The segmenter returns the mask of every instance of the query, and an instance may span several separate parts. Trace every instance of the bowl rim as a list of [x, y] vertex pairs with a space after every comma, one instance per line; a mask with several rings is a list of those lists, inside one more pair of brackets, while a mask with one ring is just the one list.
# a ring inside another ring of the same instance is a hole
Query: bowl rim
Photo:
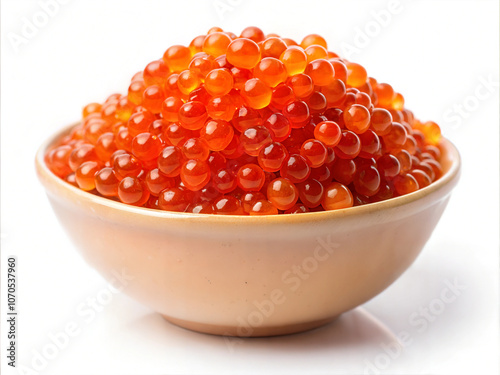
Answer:
[[258, 215], [253, 216], [247, 215], [227, 215], [201, 214], [167, 211], [129, 205], [107, 198], [95, 195], [80, 189], [68, 183], [54, 174], [47, 166], [44, 159], [47, 150], [58, 140], [68, 133], [71, 129], [80, 124], [80, 122], [76, 122], [60, 130], [45, 140], [38, 149], [35, 158], [35, 169], [48, 194], [49, 190], [48, 185], [52, 185], [60, 191], [64, 190], [84, 201], [115, 210], [143, 216], [164, 219], [196, 220], [197, 222], [222, 223], [252, 224], [257, 222], [261, 224], [285, 224], [331, 220], [337, 218], [371, 213], [378, 211], [392, 209], [412, 203], [438, 191], [457, 181], [460, 174], [461, 164], [461, 157], [455, 145], [449, 140], [443, 137], [439, 144], [446, 150], [450, 164], [448, 170], [436, 181], [426, 187], [405, 195], [378, 202], [336, 210], [326, 211], [308, 212], [300, 214]]

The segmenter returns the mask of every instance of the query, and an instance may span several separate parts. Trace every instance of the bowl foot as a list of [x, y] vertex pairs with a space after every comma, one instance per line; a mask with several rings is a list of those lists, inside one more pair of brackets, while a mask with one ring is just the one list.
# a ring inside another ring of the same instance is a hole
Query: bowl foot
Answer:
[[172, 323], [183, 328], [198, 332], [222, 336], [241, 337], [265, 337], [292, 334], [307, 331], [327, 324], [335, 320], [338, 316], [308, 322], [284, 325], [280, 326], [269, 326], [247, 327], [219, 325], [189, 321], [172, 317], [162, 314], [161, 314], [163, 318]]

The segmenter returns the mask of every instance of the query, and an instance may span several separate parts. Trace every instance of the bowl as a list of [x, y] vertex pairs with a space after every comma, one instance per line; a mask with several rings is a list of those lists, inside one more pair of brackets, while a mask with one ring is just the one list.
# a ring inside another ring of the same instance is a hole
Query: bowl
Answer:
[[107, 280], [114, 280], [119, 289], [176, 325], [196, 331], [220, 335], [246, 337], [288, 334], [308, 330], [326, 324], [345, 312], [369, 300], [393, 283], [414, 261], [431, 235], [447, 204], [460, 175], [460, 156], [452, 143], [445, 139], [441, 141], [443, 176], [429, 186], [410, 194], [380, 202], [341, 210], [288, 215], [262, 216], [228, 216], [169, 212], [130, 206], [83, 191], [67, 183], [53, 174], [44, 163], [45, 150], [69, 132], [69, 128], [52, 137], [41, 146], [36, 157], [36, 169], [57, 217], [85, 260]]

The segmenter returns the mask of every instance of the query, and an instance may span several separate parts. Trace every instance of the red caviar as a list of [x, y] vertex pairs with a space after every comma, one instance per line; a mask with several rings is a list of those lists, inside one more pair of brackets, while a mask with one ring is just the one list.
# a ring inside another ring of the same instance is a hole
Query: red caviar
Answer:
[[176, 45], [167, 49], [162, 57], [149, 63], [131, 78], [126, 95], [113, 94], [102, 103], [90, 103], [83, 108], [81, 122], [47, 152], [45, 160], [51, 171], [66, 182], [91, 193], [133, 205], [156, 209], [200, 214], [255, 215], [297, 214], [313, 211], [342, 209], [375, 202], [410, 193], [430, 185], [442, 176], [440, 140], [442, 131], [434, 121], [420, 122], [405, 106], [404, 96], [391, 86], [369, 77], [365, 67], [341, 57], [329, 48], [325, 39], [317, 34], [306, 35], [300, 42], [266, 33], [256, 27], [248, 27], [238, 35], [215, 27], [193, 39], [188, 46]]

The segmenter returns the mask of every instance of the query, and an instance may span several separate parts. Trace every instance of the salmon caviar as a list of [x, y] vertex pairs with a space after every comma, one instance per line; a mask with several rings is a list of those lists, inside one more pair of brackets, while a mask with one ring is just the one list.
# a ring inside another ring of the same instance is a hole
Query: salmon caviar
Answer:
[[124, 203], [132, 205], [141, 206], [145, 204], [149, 200], [150, 193], [146, 186], [144, 182], [139, 179], [135, 177], [127, 177], [120, 181], [118, 188], [118, 196], [120, 200]]
[[229, 144], [233, 138], [234, 132], [233, 127], [227, 121], [221, 120], [214, 120], [212, 119], [207, 121], [207, 122], [201, 130], [200, 135], [205, 140], [207, 144], [207, 149], [209, 153], [210, 150], [215, 151], [221, 151], [225, 149]]
[[128, 123], [127, 129], [130, 136], [134, 137], [137, 135], [148, 131], [151, 123], [155, 120], [155, 116], [149, 112], [145, 111], [135, 113], [129, 118]]
[[243, 209], [246, 213], [249, 213], [257, 200], [265, 200], [266, 198], [264, 194], [261, 192], [251, 191], [244, 193], [241, 197], [241, 202]]
[[290, 126], [293, 128], [301, 128], [309, 121], [310, 115], [308, 104], [301, 100], [297, 100], [288, 103], [283, 109], [283, 113], [287, 118], [290, 122]]
[[291, 132], [291, 127], [289, 122], [287, 118], [281, 113], [274, 113], [269, 116], [266, 120], [263, 125], [269, 130], [274, 141], [281, 142], [288, 138]]
[[139, 176], [142, 172], [142, 166], [139, 160], [133, 156], [127, 153], [123, 153], [115, 157], [113, 163], [113, 169], [120, 180], [126, 177], [135, 177]]
[[158, 169], [167, 177], [174, 177], [179, 175], [182, 165], [184, 161], [184, 156], [180, 148], [173, 146], [168, 146], [163, 149], [157, 160]]
[[169, 68], [164, 62], [163, 60], [159, 60], [151, 62], [147, 65], [142, 74], [143, 79], [145, 84], [149, 86], [150, 85], [155, 85], [155, 84], [159, 85], [163, 84], [166, 79], [169, 72]]
[[268, 86], [273, 87], [277, 86], [279, 83], [284, 82], [287, 77], [287, 73], [284, 65], [281, 61], [273, 57], [266, 57], [261, 60], [253, 70], [254, 76], [258, 78]]
[[240, 141], [244, 150], [248, 155], [253, 156], [257, 156], [262, 148], [273, 142], [269, 131], [263, 126], [257, 126], [246, 129], [240, 136]]
[[189, 101], [182, 105], [178, 112], [180, 125], [185, 128], [191, 130], [197, 130], [202, 128], [208, 116], [205, 105], [198, 101]]
[[189, 43], [189, 51], [190, 49], [192, 55], [197, 54], [195, 53], [202, 52], [203, 50], [203, 43], [205, 40], [206, 35], [199, 35], [190, 42], [192, 43]]
[[269, 200], [277, 209], [282, 210], [286, 210], [294, 206], [297, 201], [299, 197], [298, 190], [296, 186], [289, 180], [285, 178], [277, 178], [271, 182], [268, 186], [267, 191], [267, 196]]
[[205, 161], [196, 159], [192, 159], [185, 162], [182, 167], [180, 174], [182, 182], [186, 188], [193, 191], [197, 191], [204, 187], [208, 182], [210, 178], [210, 167]]
[[108, 197], [113, 197], [117, 196], [118, 192], [118, 186], [120, 182], [116, 176], [114, 171], [111, 167], [106, 167], [101, 169], [95, 174], [94, 179], [95, 187], [99, 193], [103, 196]]
[[329, 59], [329, 60], [333, 67], [335, 72], [335, 79], [341, 80], [344, 83], [346, 83], [348, 71], [345, 63], [338, 59], [334, 58], [335, 59]]
[[382, 108], [376, 108], [372, 111], [370, 119], [372, 131], [373, 129], [377, 135], [387, 135], [390, 130], [392, 122], [392, 117], [391, 113], [387, 110]]
[[284, 164], [280, 171], [281, 176], [287, 178], [291, 181], [295, 183], [299, 183], [305, 181], [309, 176], [311, 172], [311, 168], [309, 163], [307, 159], [301, 155], [297, 154], [291, 154], [287, 160]]
[[169, 211], [184, 212], [190, 203], [190, 197], [186, 190], [182, 188], [178, 187], [172, 188], [167, 188], [160, 192], [158, 199], [158, 209]]
[[366, 83], [367, 77], [368, 79], [366, 69], [362, 66], [356, 63], [352, 62], [346, 62], [347, 72], [347, 77], [346, 82], [348, 86], [355, 87], [360, 87]]
[[300, 149], [300, 153], [308, 162], [311, 167], [316, 168], [321, 166], [325, 163], [327, 156], [327, 149], [324, 144], [320, 141], [315, 139], [311, 139], [304, 142]]
[[310, 96], [314, 90], [314, 86], [312, 78], [306, 74], [298, 74], [291, 77], [287, 80], [287, 85], [291, 87], [296, 98], [305, 98]]
[[90, 103], [84, 107], [82, 111], [82, 117], [85, 118], [89, 115], [93, 113], [98, 113], [101, 111], [102, 107], [102, 105], [98, 103]]
[[81, 123], [73, 128], [46, 152], [45, 161], [50, 170], [65, 182], [93, 194], [136, 206], [168, 211], [223, 215], [264, 215], [293, 214], [342, 209], [386, 200], [426, 188], [443, 175], [440, 127], [433, 121], [419, 121], [406, 106], [404, 97], [391, 85], [368, 76], [367, 70], [358, 63], [346, 60], [329, 47], [326, 40], [318, 34], [307, 35], [299, 42], [273, 34], [266, 34], [258, 27], [247, 27], [239, 35], [214, 26], [204, 35], [197, 36], [187, 45], [175, 45], [166, 49], [163, 55], [147, 64], [144, 69], [132, 75], [126, 95], [112, 94], [103, 103], [92, 102], [83, 107]]
[[317, 45], [321, 46], [326, 49], [327, 47], [327, 43], [325, 39], [321, 36], [317, 34], [311, 34], [304, 37], [301, 42], [300, 45], [304, 49], [312, 45]]
[[185, 141], [191, 137], [192, 133], [191, 131], [184, 128], [177, 123], [170, 123], [163, 131], [164, 140], [167, 140], [171, 144], [175, 146], [180, 145], [182, 146]]
[[223, 215], [241, 215], [245, 214], [240, 200], [232, 196], [228, 195], [223, 195], [215, 200], [212, 205], [214, 214]]
[[230, 170], [224, 169], [220, 169], [213, 174], [212, 181], [214, 188], [221, 193], [225, 194], [230, 192], [234, 190], [237, 186], [237, 182], [235, 174]]
[[436, 145], [438, 144], [441, 137], [441, 132], [439, 126], [434, 122], [430, 121], [422, 124], [418, 122], [414, 125], [414, 128], [421, 131], [423, 134], [427, 143], [431, 145]]
[[89, 191], [95, 189], [95, 182], [94, 178], [95, 174], [99, 171], [99, 164], [94, 161], [88, 161], [83, 163], [76, 169], [75, 176], [76, 181], [79, 187], [83, 190]]
[[265, 180], [265, 176], [264, 172], [258, 165], [254, 164], [247, 164], [241, 167], [240, 167], [237, 173], [237, 183], [239, 187], [246, 191], [259, 191], [263, 187]]
[[162, 104], [165, 99], [165, 94], [161, 86], [157, 85], [153, 85], [146, 87], [143, 93], [142, 105], [151, 112], [156, 114], [161, 112], [161, 108]]
[[348, 187], [338, 182], [332, 182], [325, 190], [321, 204], [325, 210], [332, 210], [352, 207], [354, 203], [353, 196], [351, 192]]
[[253, 40], [245, 38], [238, 38], [231, 42], [227, 49], [226, 53], [226, 57], [229, 63], [233, 65], [238, 68], [251, 69], [255, 67], [259, 63], [261, 56], [260, 49], [258, 45]]
[[194, 55], [191, 61], [187, 67], [191, 70], [197, 72], [204, 78], [211, 70], [216, 68], [216, 65], [214, 61], [214, 58], [206, 53], [202, 52]]
[[288, 158], [288, 154], [287, 150], [285, 146], [278, 142], [273, 142], [266, 146], [261, 149], [258, 155], [258, 162], [262, 169], [267, 172], [277, 172], [282, 168], [284, 163]]
[[363, 106], [358, 104], [354, 104], [344, 110], [343, 114], [344, 122], [347, 129], [352, 131], [357, 134], [363, 133], [369, 128], [370, 122], [370, 114], [368, 110]]
[[295, 98], [294, 93], [292, 89], [289, 85], [284, 84], [280, 84], [274, 88], [272, 92], [271, 103], [272, 106], [277, 109], [282, 110], [286, 104]]
[[413, 175], [409, 174], [403, 174], [395, 177], [393, 181], [394, 186], [396, 191], [399, 195], [402, 195], [410, 193], [415, 191], [419, 189], [419, 187], [418, 183], [416, 179]]
[[252, 78], [247, 81], [241, 91], [241, 94], [250, 108], [261, 109], [269, 105], [271, 101], [272, 94], [272, 90], [263, 81], [258, 78]]
[[335, 154], [341, 158], [348, 159], [353, 159], [358, 156], [361, 151], [361, 142], [358, 136], [354, 133], [350, 131], [346, 131], [342, 133], [340, 140], [335, 149]]
[[259, 112], [249, 107], [242, 105], [232, 119], [232, 123], [234, 127], [237, 131], [242, 132], [247, 129], [253, 126], [257, 126], [262, 124], [262, 118]]
[[223, 95], [225, 96], [211, 97], [207, 102], [206, 109], [209, 117], [213, 119], [218, 119], [227, 121], [231, 121], [237, 108], [231, 96], [229, 95]]
[[265, 35], [263, 31], [257, 27], [251, 26], [246, 28], [245, 28], [240, 35], [241, 38], [247, 38], [252, 40], [257, 43], [262, 41], [265, 39]]
[[95, 146], [88, 144], [82, 144], [82, 145], [74, 149], [69, 156], [68, 161], [68, 165], [72, 171], [76, 171], [79, 166], [83, 163], [89, 161], [97, 161], [99, 160], [95, 150]]
[[286, 214], [296, 214], [310, 212], [310, 211], [305, 205], [301, 204], [296, 204], [289, 209], [283, 212]]
[[374, 195], [379, 191], [381, 179], [378, 170], [374, 166], [370, 165], [364, 165], [357, 169], [356, 174], [353, 181], [357, 193], [364, 195], [369, 197]]
[[298, 185], [299, 196], [301, 201], [305, 206], [309, 208], [313, 208], [319, 206], [323, 198], [324, 190], [323, 184], [318, 181], [314, 179], [310, 179]]
[[420, 188], [428, 186], [432, 181], [431, 177], [426, 173], [422, 170], [418, 169], [414, 169], [408, 174], [414, 177], [419, 187]]
[[310, 76], [316, 86], [325, 86], [329, 84], [333, 80], [334, 76], [334, 69], [331, 63], [323, 58], [318, 58], [320, 59], [315, 59], [307, 64], [305, 71], [306, 74]]
[[207, 160], [210, 153], [209, 145], [208, 145], [206, 140], [202, 138], [190, 138], [183, 144], [182, 148], [182, 152], [185, 158], [190, 159]]
[[279, 59], [282, 53], [286, 50], [287, 46], [285, 42], [281, 38], [277, 37], [269, 37], [265, 40], [264, 40], [260, 46], [261, 54], [262, 58], [269, 57], [273, 57]]
[[275, 215], [279, 213], [277, 208], [270, 202], [266, 199], [260, 199], [255, 201], [250, 211], [249, 210], [249, 215]]
[[174, 122], [178, 121], [178, 112], [182, 105], [183, 105], [183, 101], [179, 98], [175, 97], [167, 97], [162, 104], [161, 112], [162, 118], [166, 121], [170, 122]]
[[45, 158], [47, 164], [50, 166], [53, 173], [62, 178], [67, 176], [73, 172], [72, 168], [70, 168], [69, 161], [70, 156], [73, 150], [71, 146], [67, 145], [61, 145], [48, 152]]
[[142, 161], [147, 161], [152, 160], [157, 158], [162, 149], [162, 144], [160, 140], [156, 136], [146, 132], [138, 135], [133, 139], [132, 144], [132, 154]]
[[165, 52], [163, 56], [163, 60], [167, 67], [173, 72], [179, 72], [186, 69], [191, 59], [191, 51], [186, 46], [175, 45], [168, 48]]
[[157, 197], [164, 189], [176, 186], [174, 180], [169, 178], [165, 175], [157, 168], [156, 168], [149, 171], [146, 177], [145, 181], [148, 188], [151, 194]]
[[226, 69], [214, 69], [208, 73], [208, 74], [205, 78], [205, 83], [204, 87], [209, 94], [213, 96], [221, 96], [225, 95], [229, 93], [233, 87], [233, 77], [230, 72]]
[[325, 145], [333, 147], [339, 143], [342, 134], [339, 125], [333, 121], [323, 121], [315, 126], [314, 131], [314, 137], [318, 140], [324, 143]]
[[304, 50], [300, 47], [290, 46], [284, 51], [280, 57], [280, 59], [283, 63], [287, 71], [288, 76], [292, 76], [304, 72], [307, 65], [307, 56]]
[[142, 103], [143, 93], [146, 87], [145, 83], [142, 79], [140, 80], [132, 81], [128, 89], [128, 98], [130, 102], [136, 105], [140, 105]]
[[[321, 87], [321, 91], [325, 97], [329, 105], [333, 106], [339, 106], [343, 104], [342, 102], [345, 101], [346, 95], [346, 86], [342, 80], [338, 79], [334, 79], [327, 85]], [[330, 108], [336, 108], [332, 107]]]
[[193, 70], [188, 69], [181, 72], [178, 77], [177, 82], [178, 87], [180, 92], [186, 95], [190, 94], [191, 92], [199, 87], [201, 83], [201, 78], [199, 73]]

